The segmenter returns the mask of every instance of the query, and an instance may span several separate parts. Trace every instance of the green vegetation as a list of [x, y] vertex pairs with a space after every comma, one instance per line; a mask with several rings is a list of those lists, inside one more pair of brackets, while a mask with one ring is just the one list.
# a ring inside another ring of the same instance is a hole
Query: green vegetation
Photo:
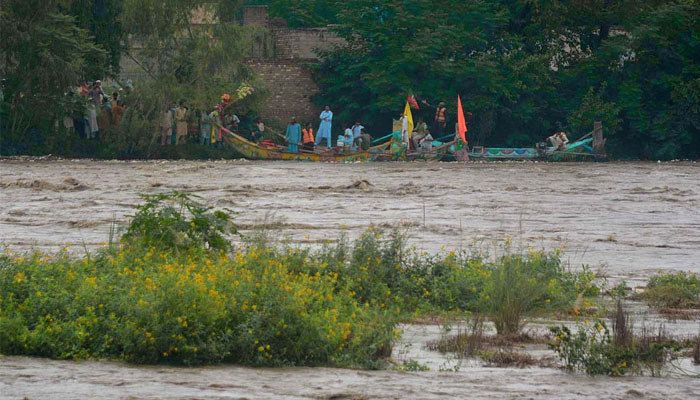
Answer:
[[554, 350], [569, 370], [581, 371], [591, 375], [603, 375], [620, 376], [633, 373], [642, 374], [647, 372], [653, 376], [658, 376], [666, 363], [679, 357], [683, 349], [692, 347], [691, 341], [681, 342], [668, 337], [660, 327], [657, 332], [643, 328], [639, 334], [635, 335], [629, 314], [623, 310], [619, 300], [613, 322], [613, 331], [612, 335], [604, 321], [597, 320], [580, 322], [574, 330], [564, 326], [551, 327], [550, 330], [554, 337], [549, 346]]
[[[103, 1], [89, 0], [7, 0], [2, 5], [0, 77], [8, 79], [0, 109], [0, 150], [4, 154], [55, 154], [62, 150], [65, 134], [54, 128], [63, 115], [82, 115], [83, 111], [63, 94], [80, 80], [116, 75], [120, 56], [138, 61], [153, 80], [136, 85], [138, 93], [127, 103], [130, 123], [120, 129], [117, 136], [151, 138], [159, 114], [169, 102], [187, 98], [193, 110], [211, 107], [223, 92], [231, 92], [243, 81], [264, 89], [237, 106], [238, 114], [254, 113], [265, 97], [264, 85], [242, 63], [251, 40], [265, 40], [260, 30], [238, 25], [242, 4], [269, 4], [272, 16], [284, 18], [292, 27], [324, 26], [329, 23], [346, 44], [323, 53], [315, 75], [322, 90], [315, 100], [320, 104], [334, 104], [337, 120], [352, 121], [359, 119], [376, 135], [391, 131], [391, 121], [402, 109], [407, 92], [434, 103], [441, 100], [448, 104], [448, 128], [454, 123], [457, 93], [469, 112], [469, 141], [476, 145], [529, 146], [557, 130], [567, 130], [573, 137], [590, 131], [594, 120], [603, 120], [609, 151], [615, 158], [700, 158], [700, 36], [700, 3], [696, 0], [590, 0], [558, 1], [520, 0], [512, 1], [388, 0], [380, 2], [365, 0], [176, 1], [134, 0]], [[216, 25], [197, 19], [203, 7], [219, 18]], [[143, 147], [130, 142], [116, 147], [116, 153], [141, 154], [123, 150]], [[415, 113], [431, 121], [434, 110], [426, 107]], [[123, 44], [139, 43], [135, 50], [121, 54]]]
[[655, 307], [671, 309], [679, 309], [700, 308], [700, 276], [694, 273], [681, 271], [674, 273], [661, 273], [651, 277], [647, 283], [646, 290], [637, 297], [646, 301], [651, 305]]
[[[700, 2], [694, 1], [658, 0], [492, 1], [403, 0], [359, 1], [316, 0], [324, 6], [306, 7], [307, 12], [319, 8], [337, 10], [337, 33], [347, 41], [347, 45], [325, 53], [317, 75], [322, 88], [318, 103], [343, 104], [336, 115], [339, 120], [361, 120], [378, 131], [389, 131], [392, 118], [401, 111], [406, 92], [434, 103], [441, 100], [448, 104], [448, 134], [455, 121], [456, 98], [459, 93], [466, 111], [472, 111], [469, 121], [469, 142], [479, 145], [506, 146], [532, 145], [553, 131], [563, 129], [575, 136], [590, 132], [593, 120], [602, 120], [608, 139], [608, 151], [616, 157], [653, 158], [700, 158], [700, 69], [688, 66], [700, 63], [700, 19]], [[434, 109], [418, 112], [431, 122]], [[326, 19], [321, 15], [312, 15], [307, 19], [310, 23]]]
[[[57, 358], [111, 358], [143, 363], [168, 362], [190, 364], [229, 362], [257, 365], [332, 365], [377, 368], [390, 353], [397, 322], [428, 312], [480, 311], [498, 321], [506, 321], [504, 332], [521, 327], [524, 315], [543, 309], [571, 309], [576, 298], [591, 289], [589, 273], [566, 271], [557, 254], [531, 250], [519, 256], [504, 245], [504, 255], [489, 259], [479, 251], [430, 255], [407, 248], [403, 235], [371, 229], [351, 244], [345, 238], [316, 250], [269, 242], [262, 234], [245, 240], [240, 246], [228, 241], [235, 230], [231, 214], [204, 206], [191, 196], [174, 193], [147, 197], [138, 209], [120, 242], [77, 260], [64, 251], [52, 257], [36, 252], [25, 256], [8, 254], [0, 257], [0, 353], [36, 355]], [[502, 311], [513, 307], [512, 298], [502, 295], [504, 290], [524, 290], [518, 297], [524, 304], [504, 318]]]

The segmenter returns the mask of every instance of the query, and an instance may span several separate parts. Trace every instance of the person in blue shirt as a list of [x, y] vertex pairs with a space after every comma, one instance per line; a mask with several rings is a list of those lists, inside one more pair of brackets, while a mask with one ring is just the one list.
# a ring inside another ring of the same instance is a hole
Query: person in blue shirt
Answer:
[[295, 117], [291, 119], [291, 123], [287, 125], [286, 133], [285, 137], [288, 144], [288, 151], [294, 153], [299, 153], [299, 145], [301, 145], [301, 127], [297, 121]]
[[343, 124], [344, 130], [344, 141], [343, 139], [345, 153], [349, 153], [352, 149], [354, 152], [353, 145], [353, 133], [352, 129], [348, 128], [347, 124]]

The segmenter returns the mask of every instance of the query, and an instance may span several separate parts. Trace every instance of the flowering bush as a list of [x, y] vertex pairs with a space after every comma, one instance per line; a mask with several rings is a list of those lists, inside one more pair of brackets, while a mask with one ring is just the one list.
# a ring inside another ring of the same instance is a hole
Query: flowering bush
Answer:
[[[229, 362], [257, 365], [325, 365], [377, 367], [390, 352], [397, 321], [408, 312], [433, 311], [487, 311], [495, 322], [519, 327], [521, 316], [538, 308], [567, 307], [590, 286], [591, 275], [565, 271], [558, 254], [533, 251], [523, 255], [509, 253], [489, 261], [481, 252], [443, 252], [431, 255], [407, 248], [404, 237], [394, 231], [385, 238], [382, 231], [371, 228], [351, 245], [344, 240], [317, 250], [284, 246], [259, 239], [235, 248], [226, 237], [235, 231], [229, 213], [214, 211], [182, 193], [148, 196], [133, 218], [119, 246], [109, 246], [94, 255], [80, 259], [70, 258], [65, 250], [52, 257], [36, 252], [24, 257], [10, 254], [0, 257], [0, 353], [37, 355], [58, 358], [113, 358], [142, 363], [167, 362], [190, 364]], [[517, 303], [517, 313], [503, 317]]]
[[158, 252], [153, 248], [145, 253], [124, 249], [106, 252], [95, 260], [71, 260], [64, 251], [53, 258], [36, 253], [27, 258], [2, 257], [0, 271], [0, 352], [6, 354], [25, 354], [61, 358], [107, 357], [145, 363], [168, 361], [189, 364], [232, 362], [259, 365], [316, 365], [320, 364], [372, 366], [391, 344], [393, 337], [392, 313], [364, 306], [354, 299], [352, 293], [337, 286], [337, 274], [321, 272], [312, 275], [290, 271], [288, 262], [274, 252], [250, 248], [230, 254], [189, 253], [185, 257]]

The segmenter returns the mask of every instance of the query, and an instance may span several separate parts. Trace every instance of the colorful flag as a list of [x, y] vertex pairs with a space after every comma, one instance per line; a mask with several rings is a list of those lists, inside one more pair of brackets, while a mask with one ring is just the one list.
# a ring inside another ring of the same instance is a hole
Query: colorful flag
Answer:
[[416, 99], [412, 94], [408, 94], [407, 99], [407, 101], [413, 109], [420, 110], [420, 108]]
[[460, 96], [458, 94], [458, 132], [461, 139], [464, 144], [468, 144], [468, 143], [466, 139], [465, 134], [467, 131], [466, 120], [464, 114]]
[[407, 120], [407, 133], [409, 140], [412, 136], [412, 133], [414, 126], [413, 118], [412, 117], [411, 108], [409, 102], [407, 102], [405, 107], [404, 114], [404, 115]]

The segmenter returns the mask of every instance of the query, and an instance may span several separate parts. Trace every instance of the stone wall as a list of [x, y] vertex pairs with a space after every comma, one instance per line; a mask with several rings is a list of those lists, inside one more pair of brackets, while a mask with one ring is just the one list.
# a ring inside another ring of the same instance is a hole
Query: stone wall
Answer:
[[311, 28], [303, 29], [289, 28], [284, 21], [269, 18], [267, 6], [245, 6], [243, 12], [242, 24], [249, 26], [260, 26], [266, 29], [264, 33], [256, 38], [251, 47], [251, 53], [246, 63], [265, 82], [270, 95], [261, 111], [261, 116], [265, 122], [283, 126], [293, 117], [297, 117], [300, 123], [311, 122], [316, 126], [320, 110], [310, 101], [311, 97], [320, 91], [313, 79], [311, 71], [305, 65], [319, 61], [316, 50], [325, 49], [344, 42], [326, 28]]
[[246, 64], [257, 73], [265, 82], [270, 94], [261, 111], [261, 118], [269, 124], [284, 126], [292, 117], [296, 117], [300, 123], [312, 122], [315, 126], [320, 112], [310, 101], [310, 97], [318, 92], [318, 87], [314, 81], [310, 72], [303, 61], [297, 60], [279, 60], [249, 59]]

